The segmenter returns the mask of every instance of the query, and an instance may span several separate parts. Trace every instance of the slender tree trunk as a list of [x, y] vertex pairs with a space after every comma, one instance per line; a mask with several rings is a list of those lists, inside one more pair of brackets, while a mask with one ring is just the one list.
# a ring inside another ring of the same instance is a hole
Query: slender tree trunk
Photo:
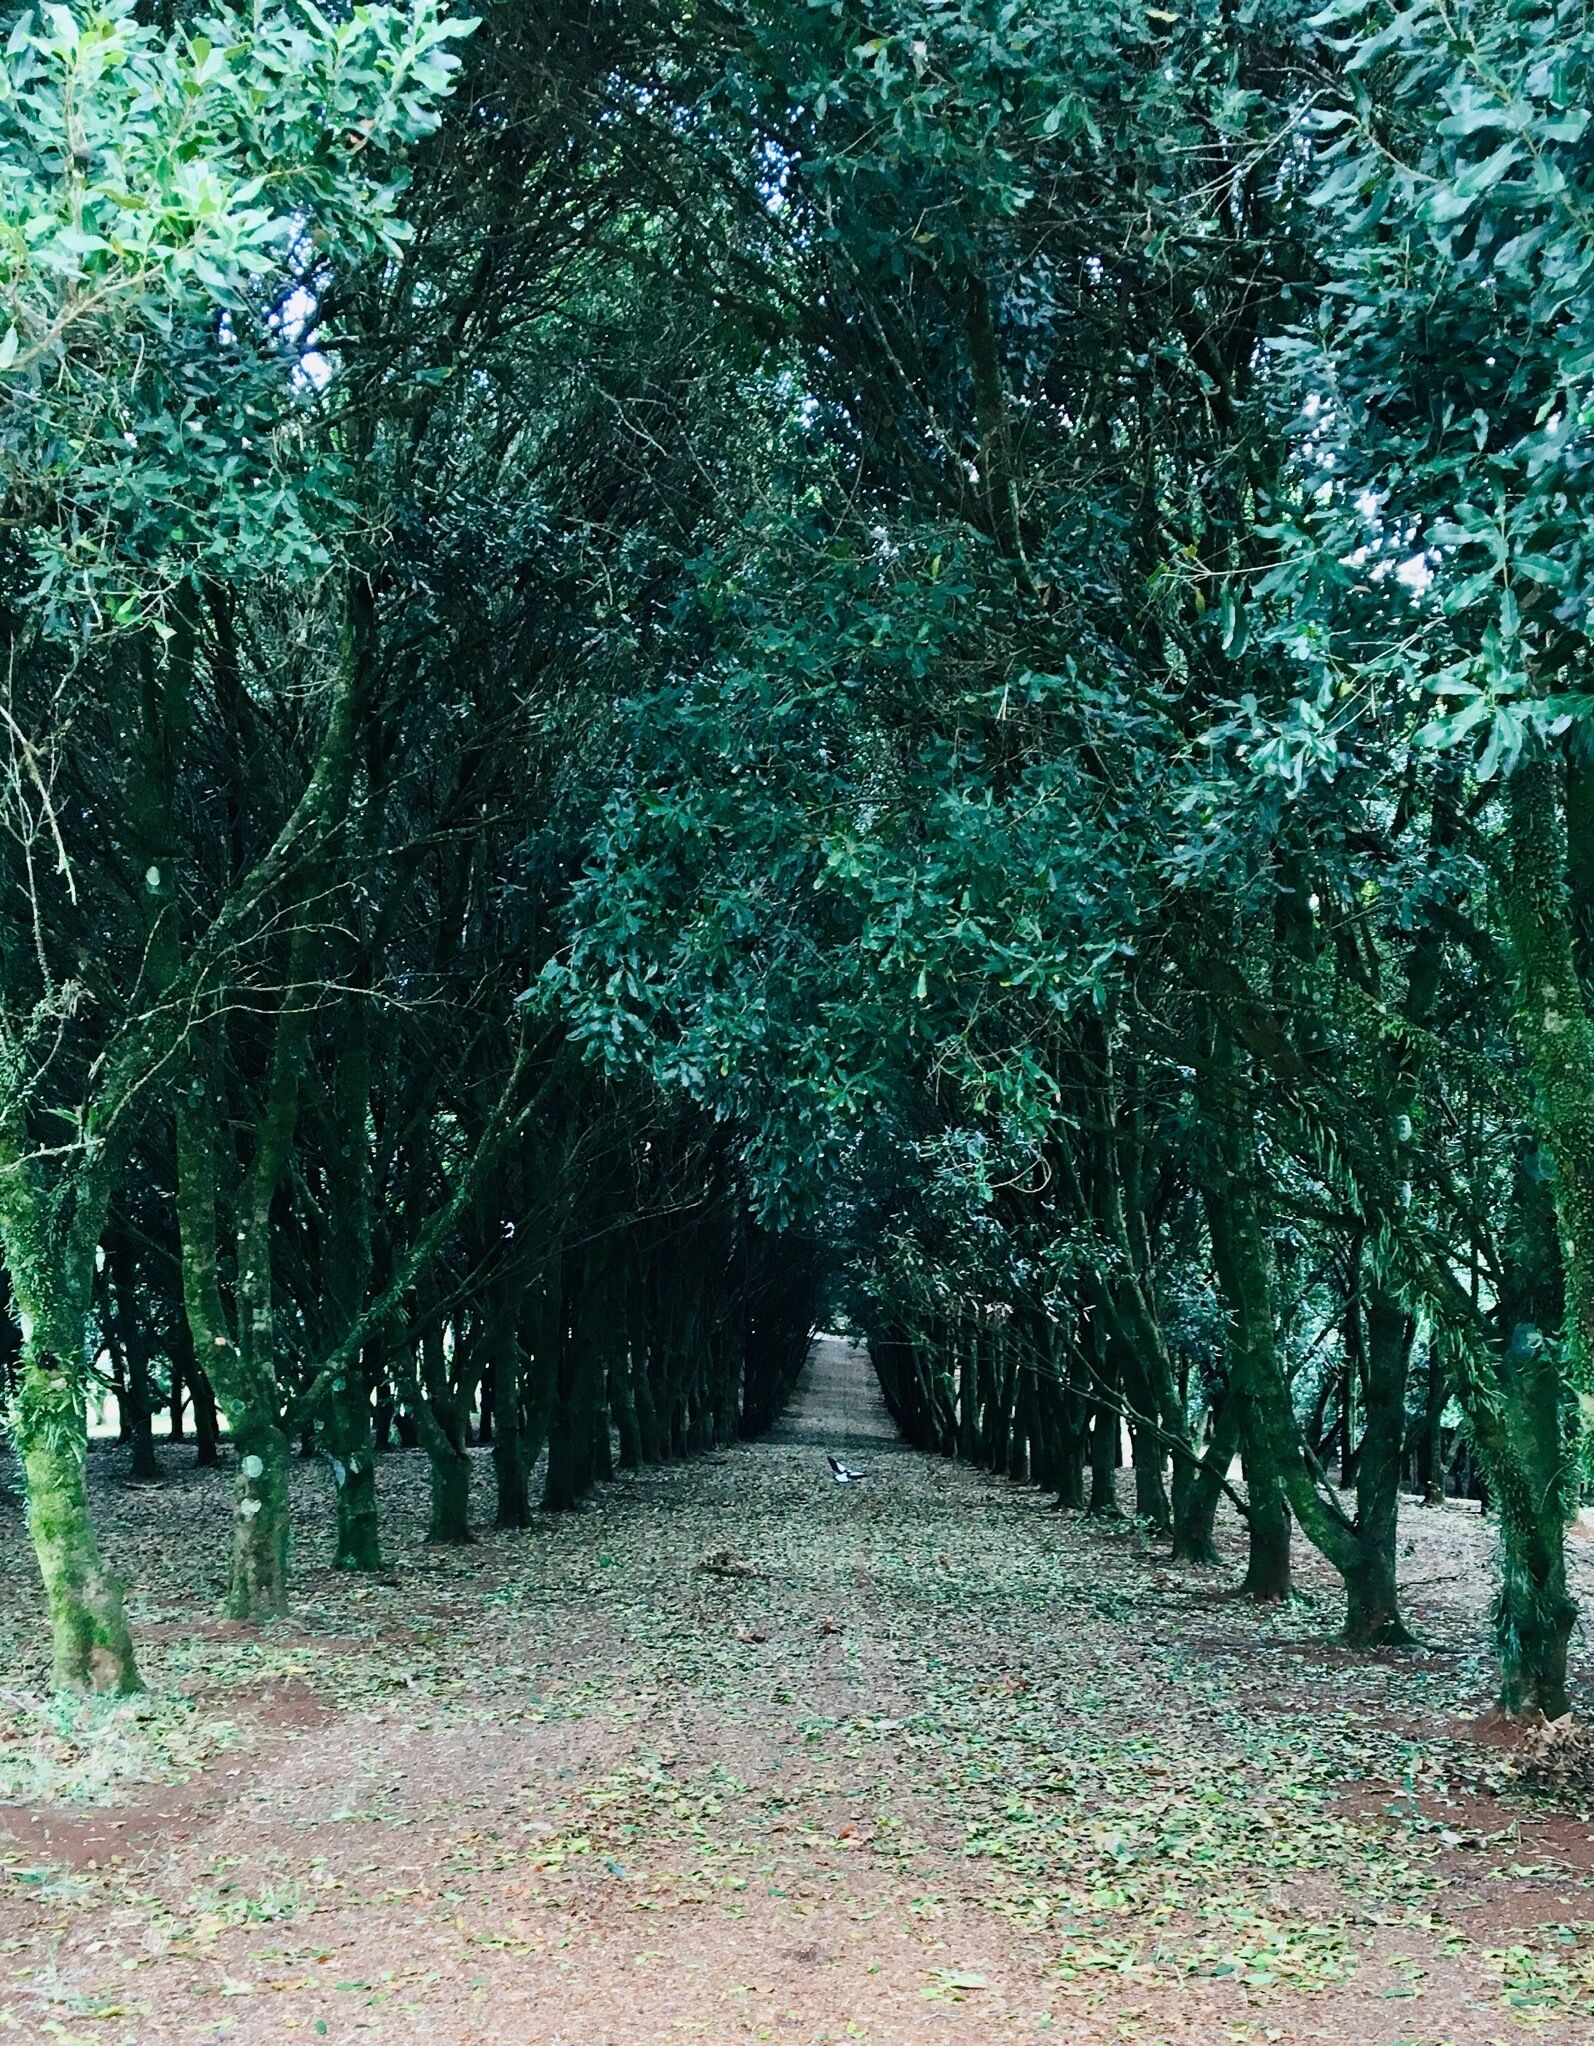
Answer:
[[250, 1415], [233, 1427], [237, 1465], [231, 1580], [226, 1609], [230, 1618], [249, 1621], [280, 1617], [287, 1612], [291, 1526], [289, 1488], [292, 1449], [285, 1431], [272, 1419]]
[[332, 1387], [322, 1428], [322, 1445], [331, 1462], [336, 1496], [336, 1539], [333, 1568], [358, 1572], [382, 1569], [372, 1402], [357, 1365]]
[[1498, 1502], [1502, 1544], [1501, 1583], [1493, 1614], [1501, 1677], [1501, 1705], [1512, 1716], [1559, 1719], [1571, 1708], [1567, 1685], [1569, 1644], [1578, 1609], [1568, 1589], [1565, 1550], [1565, 1521], [1555, 1500], [1556, 1470], [1544, 1470], [1545, 1491], [1517, 1482], [1500, 1483]]
[[1445, 1475], [1443, 1451], [1443, 1415], [1450, 1396], [1450, 1384], [1442, 1346], [1435, 1333], [1430, 1333], [1427, 1346], [1427, 1367], [1423, 1415], [1417, 1444], [1416, 1479], [1421, 1489], [1423, 1506], [1442, 1506], [1445, 1496]]
[[52, 1636], [53, 1678], [56, 1688], [132, 1693], [141, 1687], [119, 1581], [102, 1564], [88, 1505], [87, 1319], [99, 1231], [108, 1203], [108, 1181], [88, 1179], [73, 1189], [69, 1223], [61, 1228], [61, 1190], [47, 1191], [36, 1182], [26, 1131], [16, 1125], [17, 1103], [0, 1104], [0, 1237], [22, 1341], [10, 1422], [23, 1470], [28, 1528], [43, 1585]]
[[1118, 1516], [1117, 1479], [1120, 1422], [1118, 1412], [1107, 1400], [1098, 1398], [1093, 1404], [1089, 1443], [1089, 1490], [1086, 1511], [1092, 1517], [1110, 1518]]
[[[290, 932], [285, 996], [277, 1015], [265, 1098], [256, 1124], [254, 1163], [240, 1197], [236, 1231], [236, 1327], [228, 1331], [218, 1280], [218, 1196], [216, 1158], [219, 1094], [215, 1046], [197, 1035], [177, 1105], [178, 1192], [185, 1303], [196, 1356], [215, 1384], [240, 1453], [229, 1612], [233, 1618], [273, 1617], [287, 1610], [290, 1534], [284, 1406], [277, 1370], [273, 1266], [273, 1206], [289, 1170], [297, 1129], [311, 1018], [308, 996], [321, 965], [318, 905], [331, 879], [328, 848], [345, 823], [353, 778], [355, 731], [370, 684], [371, 605], [368, 584], [356, 577], [327, 722], [309, 780], [299, 800], [293, 857], [259, 862], [250, 887], [234, 892], [227, 907], [234, 915], [274, 890], [284, 894]], [[170, 780], [167, 776], [161, 829], [170, 833]], [[177, 951], [176, 912], [160, 921]]]
[[1136, 1500], [1135, 1515], [1157, 1534], [1167, 1535], [1172, 1533], [1171, 1509], [1165, 1485], [1165, 1464], [1161, 1442], [1149, 1428], [1136, 1429], [1131, 1425], [1131, 1438]]
[[930, 1375], [932, 1411], [935, 1417], [935, 1443], [938, 1453], [952, 1460], [958, 1454], [958, 1371], [955, 1324], [944, 1319], [937, 1322], [933, 1347], [926, 1347], [925, 1366]]
[[1088, 1410], [1082, 1398], [1078, 1402], [1067, 1436], [1062, 1445], [1060, 1468], [1057, 1486], [1059, 1504], [1068, 1509], [1084, 1512], [1087, 1504], [1086, 1474], [1091, 1445], [1091, 1434]]
[[1117, 1381], [1124, 1388], [1130, 1412], [1131, 1459], [1135, 1491], [1135, 1516], [1158, 1535], [1168, 1535], [1172, 1529], [1172, 1514], [1165, 1481], [1165, 1454], [1158, 1430], [1163, 1405], [1142, 1354], [1114, 1312], [1109, 1347], [1117, 1355]]
[[1035, 1443], [1038, 1432], [1035, 1370], [1022, 1355], [1019, 1333], [1015, 1328], [1009, 1335], [1008, 1351], [1011, 1362], [1008, 1375], [1011, 1416], [1008, 1429], [1006, 1471], [1011, 1480], [1022, 1483], [1029, 1479], [1035, 1462]]
[[37, 1294], [28, 1300], [8, 1243], [24, 1334], [19, 1387], [13, 1410], [13, 1426], [26, 1486], [27, 1523], [45, 1593], [52, 1638], [54, 1685], [61, 1690], [88, 1689], [128, 1694], [141, 1688], [119, 1582], [103, 1567], [90, 1517], [86, 1483], [88, 1441], [83, 1318], [65, 1307], [47, 1308]]
[[619, 1468], [627, 1470], [635, 1470], [643, 1463], [643, 1448], [636, 1393], [637, 1357], [627, 1342], [611, 1365], [609, 1378], [610, 1408], [619, 1439]]
[[465, 1545], [472, 1540], [469, 1512], [471, 1473], [467, 1396], [450, 1378], [441, 1315], [430, 1316], [421, 1337], [420, 1396], [412, 1402], [418, 1437], [429, 1461], [430, 1513], [427, 1541], [437, 1545]]
[[549, 1416], [543, 1509], [554, 1513], [578, 1508], [592, 1480], [594, 1385], [600, 1365], [587, 1320], [590, 1296], [585, 1274], [574, 1267], [562, 1283], [556, 1319], [552, 1402]]
[[[591, 1458], [591, 1430], [582, 1426], [587, 1414], [582, 1382], [593, 1362], [578, 1349], [576, 1355], [571, 1358], [550, 1418], [543, 1502], [544, 1511], [559, 1512], [572, 1511], [580, 1505], [588, 1487]], [[688, 1454], [692, 1445], [689, 1431], [681, 1451]]]
[[191, 1392], [196, 1468], [210, 1468], [220, 1463], [220, 1428], [216, 1395], [209, 1379], [194, 1359], [191, 1335], [185, 1314], [178, 1317], [174, 1329], [174, 1345], [181, 1345], [184, 1353], [184, 1378]]
[[[1495, 1472], [1506, 1558], [1496, 1627], [1503, 1672], [1502, 1703], [1513, 1713], [1558, 1717], [1567, 1710], [1566, 1646], [1577, 1611], [1566, 1584], [1564, 1535], [1590, 1473], [1590, 1444], [1594, 1439], [1594, 1017], [1579, 973], [1560, 765], [1546, 750], [1525, 754], [1506, 781], [1509, 869], [1503, 895], [1517, 978], [1517, 1024], [1534, 1084], [1536, 1122], [1551, 1160], [1567, 1304], [1561, 1342], [1568, 1423], [1565, 1441], [1535, 1441], [1520, 1475]], [[1530, 1396], [1537, 1389], [1543, 1363], [1535, 1356], [1520, 1375]], [[1541, 1395], [1534, 1403], [1547, 1423], [1549, 1401]]]
[[427, 1542], [434, 1545], [466, 1545], [473, 1541], [470, 1519], [471, 1462], [466, 1444], [443, 1426], [440, 1415], [434, 1421], [443, 1440], [434, 1447], [430, 1441], [425, 1442], [429, 1459], [430, 1489], [430, 1511]]
[[973, 1464], [979, 1462], [981, 1442], [980, 1390], [978, 1367], [978, 1327], [960, 1327], [958, 1374], [958, 1452], [960, 1460]]
[[530, 1462], [527, 1452], [522, 1362], [515, 1317], [509, 1310], [509, 1302], [500, 1295], [490, 1302], [491, 1325], [488, 1334], [493, 1390], [494, 1429], [492, 1451], [497, 1487], [496, 1525], [502, 1529], [521, 1530], [531, 1525]]
[[1355, 1525], [1332, 1495], [1320, 1488], [1307, 1456], [1274, 1330], [1272, 1257], [1263, 1218], [1262, 1179], [1253, 1108], [1230, 1018], [1218, 1007], [1208, 1012], [1199, 1075], [1220, 1170], [1209, 1175], [1204, 1197], [1218, 1285], [1230, 1318], [1231, 1378], [1242, 1400], [1242, 1437], [1250, 1515], [1253, 1565], [1246, 1586], [1257, 1597], [1281, 1596], [1289, 1514], [1345, 1581], [1363, 1563]]
[[131, 1476], [137, 1482], [158, 1483], [161, 1473], [154, 1443], [153, 1424], [154, 1399], [149, 1341], [138, 1307], [135, 1261], [125, 1236], [118, 1230], [114, 1240], [105, 1247], [106, 1277], [112, 1303], [116, 1342], [122, 1359], [123, 1381], [118, 1397], [127, 1440], [131, 1448]]
[[1358, 1427], [1357, 1398], [1361, 1350], [1360, 1303], [1353, 1301], [1349, 1309], [1340, 1380], [1339, 1405], [1339, 1481], [1342, 1489], [1351, 1487], [1355, 1479], [1357, 1463], [1357, 1431]]
[[[1269, 1376], [1282, 1377], [1275, 1350], [1270, 1264], [1259, 1212], [1251, 1146], [1231, 1122], [1220, 1122], [1220, 1145], [1227, 1184], [1205, 1187], [1205, 1203], [1218, 1287], [1229, 1318], [1231, 1395], [1237, 1402], [1248, 1510], [1249, 1552], [1242, 1594], [1259, 1602], [1278, 1602], [1291, 1592], [1291, 1528], [1282, 1467], [1286, 1450], [1278, 1438], [1286, 1419], [1275, 1412]], [[1212, 1105], [1220, 1119], [1244, 1112], [1234, 1100], [1214, 1097]]]
[[[1216, 1518], [1224, 1481], [1240, 1444], [1242, 1404], [1229, 1383], [1218, 1397], [1211, 1437], [1200, 1464], [1175, 1511], [1173, 1538], [1173, 1560], [1202, 1565], [1214, 1565], [1220, 1560], [1215, 1539]], [[1286, 1521], [1286, 1579], [1287, 1583], [1287, 1525]]]
[[196, 1468], [218, 1467], [221, 1461], [220, 1440], [220, 1417], [216, 1396], [205, 1373], [199, 1372], [192, 1382], [192, 1389]]
[[[337, 1024], [331, 1126], [327, 1131], [327, 1169], [332, 1209], [331, 1258], [325, 1284], [339, 1340], [358, 1324], [369, 1296], [373, 1269], [370, 1150], [367, 1135], [371, 1090], [369, 1016], [364, 1000], [346, 996]], [[363, 1572], [382, 1569], [376, 1450], [371, 1387], [364, 1368], [371, 1345], [365, 1345], [333, 1381], [322, 1421], [322, 1440], [332, 1466], [336, 1500], [335, 1569]], [[345, 978], [357, 985], [362, 966], [358, 947], [346, 938]]]
[[1055, 1410], [1060, 1468], [1058, 1481], [1059, 1505], [1082, 1512], [1087, 1506], [1086, 1475], [1090, 1453], [1092, 1407], [1085, 1361], [1086, 1347], [1093, 1339], [1089, 1319], [1082, 1313], [1078, 1316], [1075, 1334], [1058, 1347], [1060, 1379]]
[[1241, 1586], [1242, 1595], [1259, 1603], [1277, 1603], [1289, 1598], [1292, 1588], [1292, 1525], [1281, 1481], [1270, 1461], [1266, 1427], [1257, 1427], [1254, 1401], [1247, 1395], [1242, 1402], [1242, 1458], [1246, 1476], [1249, 1542], [1246, 1573]]
[[648, 1366], [649, 1353], [644, 1335], [633, 1332], [633, 1383], [640, 1452], [641, 1461], [652, 1466], [662, 1462], [665, 1456], [665, 1441]]
[[1347, 1604], [1345, 1638], [1350, 1645], [1361, 1647], [1405, 1645], [1413, 1639], [1400, 1614], [1396, 1575], [1398, 1512], [1405, 1429], [1405, 1394], [1414, 1328], [1401, 1306], [1384, 1288], [1375, 1286], [1366, 1308], [1366, 1419], [1357, 1461], [1356, 1555], [1346, 1576]]
[[[1110, 1348], [1119, 1361], [1117, 1380], [1125, 1389], [1129, 1407], [1138, 1514], [1162, 1534], [1170, 1531], [1194, 1472], [1194, 1454], [1184, 1402], [1153, 1301], [1149, 1279], [1140, 1268], [1111, 1286], [1098, 1277], [1095, 1293], [1099, 1312], [1105, 1316]], [[1149, 1264], [1141, 1220], [1130, 1215], [1116, 1156], [1107, 1178], [1106, 1203], [1110, 1233], [1126, 1265]], [[1165, 1489], [1164, 1466], [1172, 1449], [1172, 1504]], [[1137, 1429], [1134, 1416], [1142, 1416], [1145, 1424]]]
[[[592, 1482], [597, 1483], [609, 1482], [614, 1476], [614, 1454], [607, 1391], [607, 1374], [600, 1359], [594, 1374], [594, 1381], [600, 1390], [594, 1402], [591, 1460]], [[722, 1410], [716, 1410], [715, 1443], [721, 1446], [729, 1439]]]
[[287, 1609], [290, 1536], [288, 1476], [290, 1448], [277, 1404], [271, 1350], [269, 1195], [257, 1193], [249, 1225], [239, 1239], [239, 1340], [227, 1332], [217, 1270], [217, 1212], [214, 1126], [205, 1071], [196, 1065], [180, 1095], [177, 1114], [178, 1193], [185, 1309], [195, 1357], [209, 1360], [226, 1407], [237, 1463], [231, 1580], [225, 1609], [238, 1620], [279, 1618]]

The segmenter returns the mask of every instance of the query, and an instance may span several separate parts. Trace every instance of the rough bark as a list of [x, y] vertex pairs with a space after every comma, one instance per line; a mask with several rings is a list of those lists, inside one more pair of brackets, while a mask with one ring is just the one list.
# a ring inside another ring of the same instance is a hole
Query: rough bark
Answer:
[[291, 1526], [289, 1504], [290, 1442], [273, 1418], [243, 1415], [233, 1429], [237, 1458], [237, 1471], [230, 1584], [226, 1604], [229, 1618], [254, 1622], [284, 1615], [288, 1605]]
[[1551, 1162], [1565, 1289], [1560, 1371], [1554, 1369], [1547, 1344], [1535, 1344], [1517, 1369], [1519, 1470], [1494, 1471], [1506, 1552], [1496, 1621], [1504, 1706], [1512, 1712], [1557, 1717], [1567, 1709], [1566, 1646], [1577, 1612], [1566, 1586], [1564, 1533], [1589, 1473], [1589, 1446], [1594, 1437], [1594, 1021], [1576, 961], [1579, 935], [1570, 889], [1562, 775], [1557, 760], [1541, 749], [1524, 756], [1506, 782], [1509, 863], [1503, 897], [1517, 980], [1516, 1021], [1534, 1085], [1535, 1120]]
[[104, 1567], [89, 1510], [86, 1481], [88, 1441], [86, 1340], [96, 1250], [107, 1207], [112, 1161], [107, 1151], [91, 1152], [70, 1189], [46, 1185], [30, 1152], [17, 1099], [0, 1102], [0, 1238], [22, 1340], [10, 1420], [24, 1474], [28, 1529], [46, 1598], [51, 1633], [54, 1682], [58, 1688], [133, 1692], [141, 1687], [119, 1581]]
[[26, 1305], [19, 1287], [25, 1340], [12, 1424], [24, 1474], [28, 1528], [45, 1593], [52, 1641], [53, 1682], [59, 1690], [88, 1689], [126, 1694], [141, 1688], [119, 1582], [103, 1566], [89, 1512], [86, 1484], [87, 1414], [83, 1364], [84, 1331], [81, 1319], [66, 1308], [46, 1309], [41, 1301]]

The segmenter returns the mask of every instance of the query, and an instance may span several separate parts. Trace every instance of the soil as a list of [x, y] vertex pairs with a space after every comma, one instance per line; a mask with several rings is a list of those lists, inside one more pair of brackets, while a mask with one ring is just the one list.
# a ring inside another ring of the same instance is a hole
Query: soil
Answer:
[[[369, 2039], [400, 2046], [653, 2046], [661, 2040], [907, 2043], [1037, 2036], [1077, 2042], [1335, 2041], [1335, 2046], [1594, 2046], [1594, 1813], [1529, 1797], [1487, 1712], [1491, 1535], [1473, 1507], [1408, 1508], [1402, 1530], [1404, 1592], [1426, 1648], [1360, 1657], [1331, 1645], [1336, 1605], [1328, 1576], [1302, 1553], [1303, 1597], [1270, 1614], [1221, 1598], [1234, 1573], [1178, 1569], [1138, 1531], [1063, 1515], [1031, 1490], [910, 1452], [892, 1438], [862, 1351], [824, 1341], [782, 1426], [758, 1444], [614, 1482], [591, 1509], [450, 1552], [425, 1547], [425, 1462], [396, 1451], [380, 1467], [389, 1570], [376, 1580], [331, 1573], [328, 1485], [313, 1465], [296, 1472], [296, 1619], [261, 1633], [212, 1623], [225, 1567], [230, 1474], [189, 1470], [190, 1449], [164, 1446], [165, 1486], [130, 1488], [114, 1448], [93, 1455], [98, 1524], [128, 1584], [151, 1700], [68, 1709], [45, 1702], [36, 1599], [17, 1510], [0, 1499], [0, 1793], [0, 2038], [123, 2046]], [[1578, 1595], [1594, 1599], [1594, 1544], [1577, 1550]], [[481, 1454], [474, 1509], [490, 1518], [490, 1462]], [[833, 1482], [827, 1452], [866, 1471], [857, 1485]]]

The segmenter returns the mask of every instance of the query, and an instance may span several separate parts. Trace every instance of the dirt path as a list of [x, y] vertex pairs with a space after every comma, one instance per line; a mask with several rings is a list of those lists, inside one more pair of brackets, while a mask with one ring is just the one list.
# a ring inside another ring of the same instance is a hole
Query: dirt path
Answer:
[[[821, 1343], [792, 1413], [768, 1441], [613, 1485], [593, 1511], [452, 1554], [424, 1549], [424, 1469], [413, 1455], [383, 1461], [393, 1580], [370, 1584], [307, 1568], [298, 1623], [262, 1639], [192, 1617], [213, 1607], [225, 1535], [225, 1480], [187, 1474], [158, 1494], [131, 1494], [102, 1471], [99, 1509], [130, 1572], [147, 1664], [166, 1701], [84, 1729], [21, 1700], [0, 1735], [0, 1780], [38, 1793], [0, 1816], [0, 2037], [68, 2042], [355, 2040], [626, 2046], [680, 2039], [905, 2042], [1035, 2035], [1081, 2041], [1333, 2041], [1345, 2046], [1594, 2042], [1594, 1819], [1499, 1797], [1489, 1752], [1456, 1733], [1481, 1696], [1486, 1537], [1466, 1508], [1407, 1515], [1411, 1603], [1442, 1645], [1417, 1657], [1349, 1658], [1321, 1644], [1333, 1616], [1327, 1587], [1271, 1619], [1216, 1598], [1211, 1578], [1167, 1568], [1133, 1534], [1080, 1524], [1030, 1493], [909, 1452], [892, 1438], [862, 1352]], [[1, 1522], [0, 1645], [16, 1657], [33, 1617], [12, 1523]], [[300, 1473], [301, 1554], [313, 1564], [326, 1540], [321, 1479]], [[869, 1469], [858, 1486], [830, 1480], [827, 1450]]]

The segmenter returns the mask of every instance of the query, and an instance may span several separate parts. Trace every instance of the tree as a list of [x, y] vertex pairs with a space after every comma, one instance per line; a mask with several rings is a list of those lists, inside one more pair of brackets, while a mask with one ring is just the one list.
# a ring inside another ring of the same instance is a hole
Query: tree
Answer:
[[[17, 16], [5, 55], [6, 229], [0, 275], [8, 323], [0, 348], [0, 457], [12, 544], [7, 611], [12, 822], [20, 853], [10, 878], [0, 1071], [0, 1237], [25, 1333], [13, 1421], [26, 1472], [30, 1528], [50, 1604], [57, 1682], [126, 1690], [138, 1682], [118, 1587], [98, 1557], [83, 1492], [85, 1335], [96, 1249], [127, 1145], [152, 1080], [181, 1058], [192, 1021], [216, 998], [218, 976], [288, 861], [334, 806], [347, 677], [335, 679], [323, 753], [280, 835], [181, 956], [174, 874], [154, 857], [136, 878], [133, 922], [145, 939], [134, 960], [84, 957], [74, 943], [107, 876], [98, 869], [80, 892], [69, 835], [52, 793], [86, 722], [100, 726], [124, 784], [139, 782], [138, 702], [116, 676], [141, 669], [164, 698], [167, 730], [179, 729], [193, 656], [191, 611], [196, 583], [324, 566], [335, 489], [300, 421], [313, 381], [295, 340], [296, 305], [325, 256], [400, 250], [394, 158], [434, 124], [457, 32], [427, 0], [408, 17], [373, 8], [345, 23], [258, 7], [242, 40], [227, 20], [162, 35], [117, 1]], [[108, 831], [139, 851], [136, 815]]]

